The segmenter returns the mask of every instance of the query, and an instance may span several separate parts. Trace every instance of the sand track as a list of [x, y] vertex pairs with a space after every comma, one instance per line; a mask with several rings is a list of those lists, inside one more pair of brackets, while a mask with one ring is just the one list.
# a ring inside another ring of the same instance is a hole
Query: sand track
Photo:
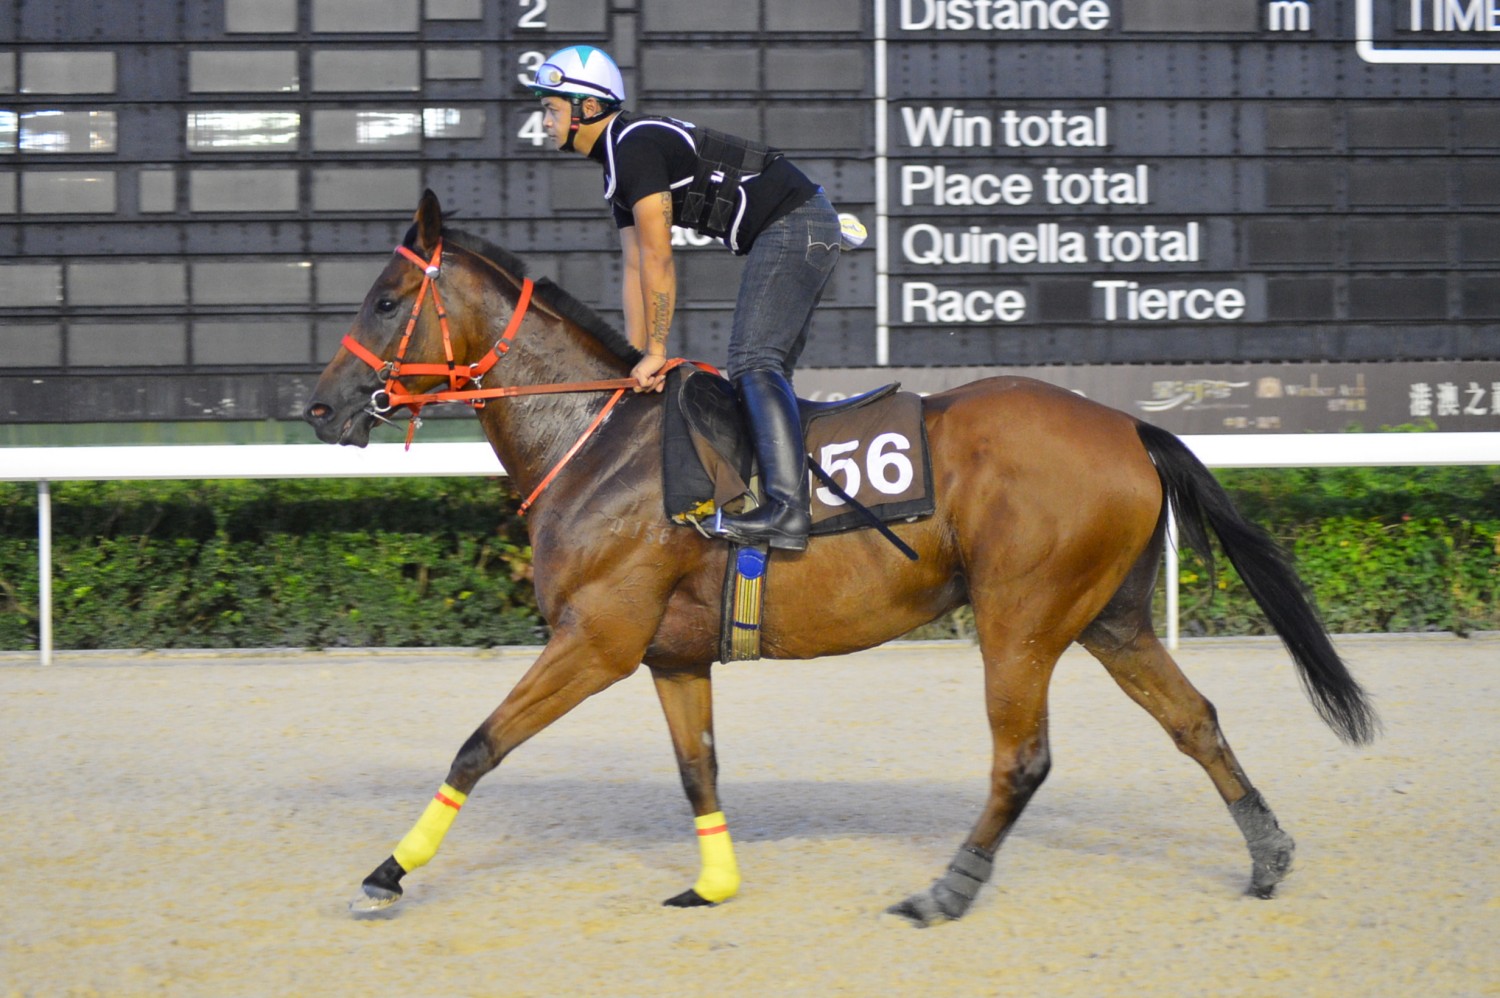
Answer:
[[919, 931], [880, 912], [938, 876], [981, 805], [989, 765], [977, 648], [906, 644], [817, 663], [752, 663], [717, 669], [716, 706], [722, 792], [746, 881], [740, 897], [712, 911], [660, 908], [696, 876], [696, 849], [660, 712], [645, 671], [589, 702], [526, 746], [478, 788], [434, 863], [407, 878], [407, 899], [385, 920], [353, 921], [343, 904], [421, 811], [460, 744], [530, 662], [524, 652], [264, 653], [237, 656], [65, 654], [48, 670], [17, 654], [0, 655], [0, 832], [10, 857], [0, 927], [0, 995], [622, 994], [1305, 995], [1500, 995], [1500, 840], [1492, 794], [1500, 768], [1500, 636], [1344, 638], [1339, 645], [1375, 698], [1387, 731], [1371, 748], [1347, 749], [1315, 718], [1278, 643], [1262, 640], [1186, 642], [1178, 660], [1217, 706], [1231, 745], [1298, 845], [1297, 869], [1270, 903], [1243, 897], [1249, 857], [1208, 780], [1082, 651], [1067, 654], [1052, 687], [1053, 773], [1001, 851], [994, 880], [964, 921]]

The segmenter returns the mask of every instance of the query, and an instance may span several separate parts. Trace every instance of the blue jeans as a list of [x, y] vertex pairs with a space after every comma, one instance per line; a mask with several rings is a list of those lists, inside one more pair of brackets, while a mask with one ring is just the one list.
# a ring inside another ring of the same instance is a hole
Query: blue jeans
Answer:
[[754, 370], [774, 370], [790, 380], [796, 363], [805, 346], [813, 312], [841, 255], [841, 231], [837, 214], [821, 188], [809, 201], [771, 224], [758, 235], [746, 259], [733, 320], [728, 353], [729, 375], [733, 378]]

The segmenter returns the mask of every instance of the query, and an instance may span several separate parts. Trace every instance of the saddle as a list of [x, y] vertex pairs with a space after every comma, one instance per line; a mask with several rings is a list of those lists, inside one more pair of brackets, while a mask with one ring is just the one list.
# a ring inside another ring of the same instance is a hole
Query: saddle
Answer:
[[[920, 397], [894, 383], [847, 399], [831, 402], [798, 401], [804, 438], [821, 488], [811, 489], [812, 534], [828, 534], [870, 525], [869, 518], [849, 501], [864, 507], [882, 523], [913, 520], [934, 512], [930, 463]], [[733, 387], [725, 378], [684, 364], [667, 374], [663, 453], [665, 514], [674, 523], [698, 527], [718, 510], [739, 513], [755, 505], [755, 464], [752, 440], [743, 421]]]
[[[821, 403], [797, 399], [810, 472], [823, 484], [810, 490], [813, 535], [867, 527], [878, 529], [908, 558], [917, 557], [885, 524], [916, 519], [934, 512], [931, 468], [920, 397], [891, 384], [842, 401]], [[742, 512], [756, 503], [754, 445], [744, 424], [734, 389], [725, 378], [689, 365], [679, 365], [667, 374], [663, 453], [665, 513], [672, 522], [695, 527], [706, 536], [714, 536], [704, 525], [717, 511]], [[721, 597], [719, 660], [726, 663], [760, 658], [760, 627], [766, 590], [768, 551], [762, 547], [731, 545]]]

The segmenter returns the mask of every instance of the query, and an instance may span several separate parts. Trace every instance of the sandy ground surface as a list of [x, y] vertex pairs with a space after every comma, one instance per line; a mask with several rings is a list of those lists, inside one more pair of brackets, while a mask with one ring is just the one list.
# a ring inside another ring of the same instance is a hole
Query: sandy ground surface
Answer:
[[1500, 995], [1500, 842], [1493, 791], [1500, 772], [1500, 636], [1341, 639], [1340, 647], [1376, 698], [1387, 732], [1368, 749], [1347, 749], [1315, 718], [1278, 643], [1268, 640], [1186, 641], [1178, 659], [1213, 701], [1243, 764], [1299, 844], [1296, 870], [1273, 902], [1243, 896], [1250, 864], [1239, 834], [1206, 778], [1083, 652], [1069, 652], [1052, 687], [1054, 770], [997, 859], [996, 877], [964, 920], [921, 931], [881, 911], [938, 876], [981, 806], [989, 767], [977, 648], [946, 644], [899, 645], [818, 663], [751, 663], [716, 670], [722, 794], [746, 881], [739, 898], [712, 910], [659, 907], [696, 877], [697, 851], [662, 720], [645, 670], [565, 717], [480, 784], [434, 862], [406, 879], [407, 899], [382, 920], [353, 920], [344, 903], [421, 812], [458, 746], [528, 665], [530, 652], [264, 653], [243, 656], [64, 654], [46, 670], [20, 654], [0, 655], [0, 837], [8, 857], [0, 922], [0, 994], [316, 995], [373, 992], [402, 995]]

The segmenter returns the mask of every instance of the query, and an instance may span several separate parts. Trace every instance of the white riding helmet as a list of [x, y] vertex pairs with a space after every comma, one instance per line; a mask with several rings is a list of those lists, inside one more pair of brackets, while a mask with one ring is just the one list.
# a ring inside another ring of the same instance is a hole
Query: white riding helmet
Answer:
[[539, 97], [554, 95], [577, 101], [592, 97], [613, 108], [625, 103], [626, 94], [623, 76], [613, 59], [602, 50], [586, 45], [575, 45], [559, 50], [537, 68], [531, 89]]

